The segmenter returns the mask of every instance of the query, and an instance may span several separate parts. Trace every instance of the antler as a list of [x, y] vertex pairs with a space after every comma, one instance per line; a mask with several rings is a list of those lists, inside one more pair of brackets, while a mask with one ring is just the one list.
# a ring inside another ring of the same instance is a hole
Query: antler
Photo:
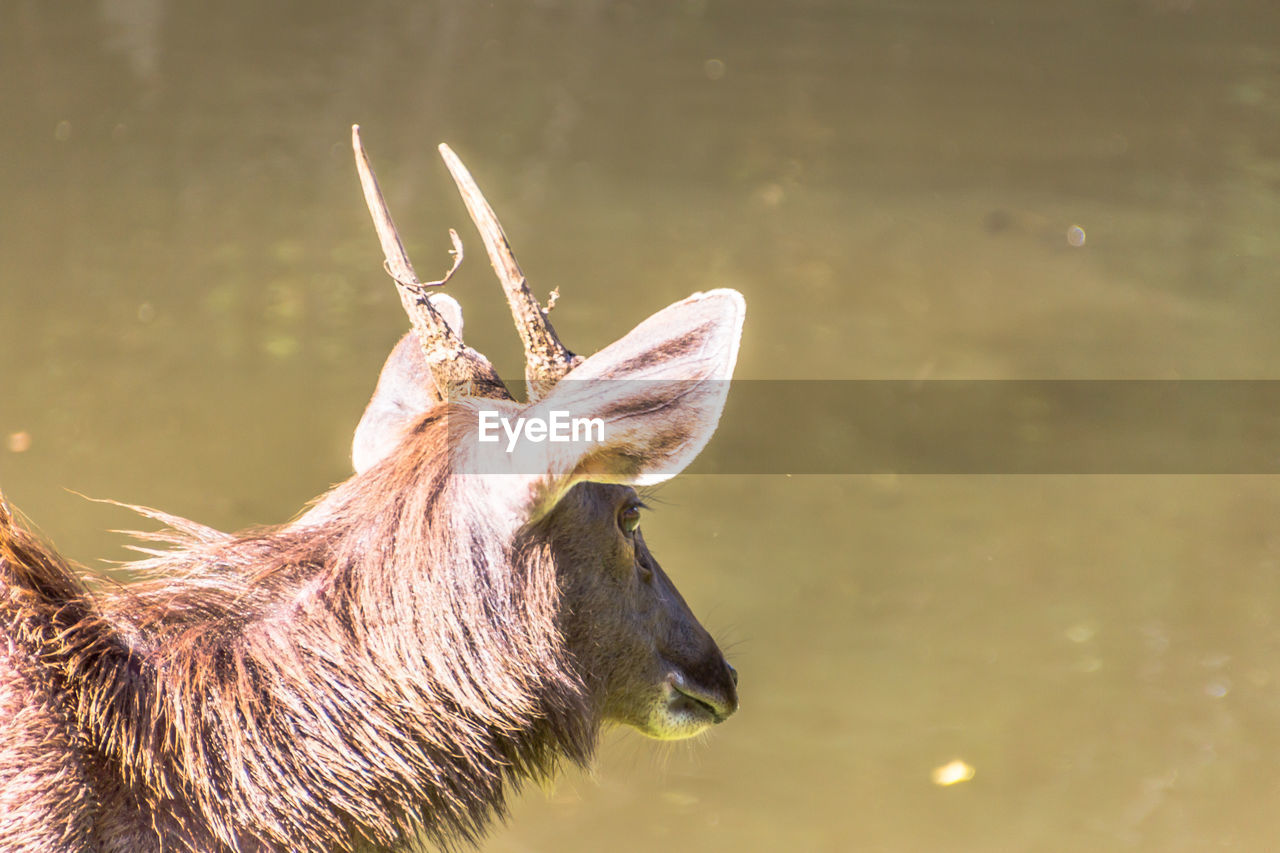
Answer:
[[455, 231], [450, 229], [455, 263], [441, 281], [423, 282], [418, 280], [387, 208], [360, 137], [359, 125], [352, 125], [352, 142], [357, 169], [368, 207], [385, 256], [384, 268], [396, 283], [402, 303], [417, 335], [435, 384], [435, 395], [443, 401], [454, 389], [462, 389], [463, 395], [510, 399], [510, 395], [490, 363], [484, 356], [464, 344], [428, 299], [428, 288], [441, 286], [449, 280], [463, 259], [462, 245]]
[[482, 238], [492, 265], [502, 284], [518, 331], [523, 342], [526, 358], [525, 376], [528, 383], [530, 402], [539, 399], [582, 360], [560, 342], [546, 312], [532, 294], [496, 216], [466, 168], [447, 144], [440, 144], [439, 150], [459, 190], [465, 204]]

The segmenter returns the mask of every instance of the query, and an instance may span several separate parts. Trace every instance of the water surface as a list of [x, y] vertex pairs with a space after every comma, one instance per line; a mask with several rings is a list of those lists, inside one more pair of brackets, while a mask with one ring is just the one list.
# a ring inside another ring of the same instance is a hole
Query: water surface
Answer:
[[[385, 277], [349, 159], [348, 126], [359, 122], [416, 265], [424, 277], [446, 268], [447, 228], [466, 221], [433, 147], [446, 140], [465, 158], [498, 210], [536, 291], [562, 290], [555, 323], [572, 348], [590, 353], [657, 309], [700, 288], [736, 286], [750, 306], [738, 375], [758, 379], [1280, 379], [1280, 16], [1270, 3], [1197, 0], [906, 2], [217, 3], [111, 0], [76, 7], [17, 0], [0, 7], [0, 441], [0, 485], [68, 553], [83, 561], [126, 556], [108, 530], [133, 520], [66, 490], [161, 507], [225, 529], [283, 520], [348, 470], [349, 435], [404, 319]], [[1280, 836], [1280, 615], [1280, 481], [1268, 476], [704, 476], [683, 478], [660, 490], [646, 538], [742, 672], [742, 713], [698, 743], [662, 747], [624, 733], [609, 736], [595, 771], [525, 795], [486, 851], [892, 851], [1265, 850]], [[461, 229], [472, 255], [455, 281], [472, 341], [510, 375], [519, 372], [519, 347], [472, 231]], [[974, 778], [944, 788], [930, 774], [958, 758]], [[749, 416], [783, 433], [788, 411], [763, 406]]]

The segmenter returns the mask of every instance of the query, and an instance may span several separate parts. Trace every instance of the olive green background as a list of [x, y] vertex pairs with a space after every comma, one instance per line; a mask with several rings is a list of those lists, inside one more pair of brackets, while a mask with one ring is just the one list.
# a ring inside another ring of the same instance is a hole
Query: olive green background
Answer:
[[[562, 290], [554, 321], [571, 347], [590, 353], [668, 303], [702, 288], [738, 287], [749, 305], [737, 375], [752, 379], [1280, 379], [1280, 15], [1272, 3], [1199, 0], [812, 2], [183, 3], [141, 0], [70, 4], [9, 0], [0, 16], [0, 487], [62, 548], [84, 562], [127, 556], [110, 530], [136, 521], [68, 491], [161, 507], [225, 529], [282, 521], [348, 471], [349, 440], [384, 357], [406, 324], [380, 259], [351, 165], [348, 127], [358, 121], [413, 259], [424, 278], [447, 268], [447, 227], [458, 226], [471, 252], [452, 289], [467, 309], [469, 339], [514, 376], [521, 357], [496, 285], [434, 148], [446, 140], [464, 157], [499, 213], [536, 292]], [[657, 492], [645, 537], [742, 674], [741, 714], [694, 744], [657, 745], [625, 732], [608, 735], [594, 774], [568, 773], [551, 792], [530, 791], [487, 851], [1149, 851], [1270, 850], [1280, 826], [1280, 482], [1269, 476], [931, 476], [883, 473], [872, 476], [705, 475], [680, 478]], [[783, 430], [789, 407], [760, 403], [730, 415]], [[973, 780], [942, 788], [930, 773], [956, 758], [974, 768]]]

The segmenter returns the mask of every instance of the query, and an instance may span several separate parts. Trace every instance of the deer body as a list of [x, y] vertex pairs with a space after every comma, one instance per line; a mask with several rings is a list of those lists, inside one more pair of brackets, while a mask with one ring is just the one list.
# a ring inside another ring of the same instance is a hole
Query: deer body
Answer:
[[[233, 536], [147, 509], [169, 528], [136, 568], [142, 579], [126, 586], [87, 585], [76, 570], [18, 523], [0, 499], [0, 846], [13, 851], [302, 851], [400, 849], [422, 840], [446, 846], [475, 840], [522, 780], [546, 778], [562, 763], [587, 762], [602, 724], [619, 721], [658, 738], [686, 737], [728, 717], [737, 707], [736, 675], [649, 552], [639, 529], [635, 485], [667, 478], [684, 466], [709, 439], [722, 408], [742, 323], [741, 296], [715, 290], [674, 304], [595, 356], [540, 375], [546, 397], [524, 405], [500, 396], [451, 398], [443, 389], [459, 374], [430, 348], [400, 344], [389, 359], [353, 444], [356, 475], [335, 487], [289, 524]], [[468, 440], [485, 406], [515, 416], [567, 407], [605, 423], [604, 440], [569, 448], [538, 448], [517, 467]], [[456, 306], [419, 299], [416, 344], [431, 323], [455, 353], [464, 351]], [[484, 372], [481, 390], [496, 388]]]

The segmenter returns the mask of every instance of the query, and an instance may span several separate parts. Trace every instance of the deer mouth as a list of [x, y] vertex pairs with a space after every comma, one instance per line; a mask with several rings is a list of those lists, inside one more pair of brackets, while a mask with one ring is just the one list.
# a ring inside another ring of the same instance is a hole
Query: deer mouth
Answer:
[[737, 710], [736, 690], [718, 690], [695, 683], [678, 670], [671, 670], [662, 683], [663, 703], [654, 722], [655, 736], [670, 739], [689, 737], [725, 720]]
[[712, 722], [717, 724], [727, 719], [728, 713], [721, 710], [709, 700], [701, 697], [694, 692], [673, 684], [673, 694], [669, 700], [669, 705], [679, 713], [705, 716], [711, 718]]

